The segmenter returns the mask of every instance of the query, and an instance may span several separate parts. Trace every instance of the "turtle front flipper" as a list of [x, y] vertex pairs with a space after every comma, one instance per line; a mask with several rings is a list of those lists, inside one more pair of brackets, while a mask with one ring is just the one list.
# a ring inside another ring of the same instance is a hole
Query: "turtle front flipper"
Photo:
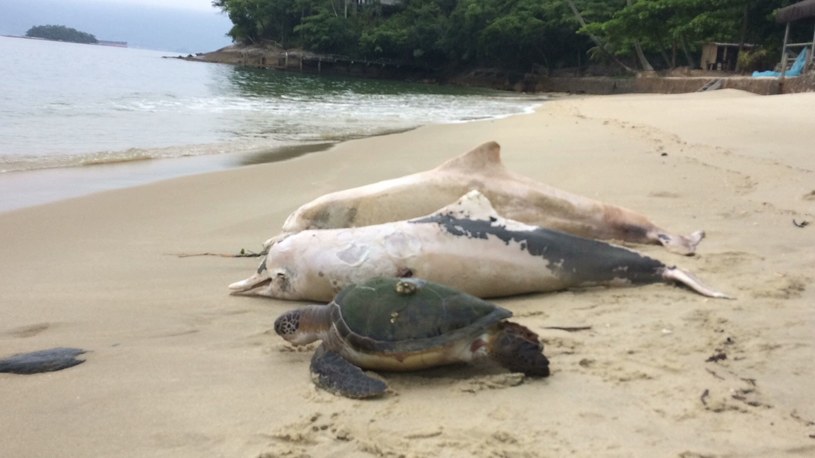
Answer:
[[331, 393], [355, 399], [361, 399], [381, 396], [387, 389], [387, 385], [382, 381], [367, 375], [358, 367], [354, 365], [335, 352], [330, 350], [323, 344], [316, 351], [312, 359], [310, 367], [312, 380], [319, 387]]
[[549, 362], [543, 353], [543, 347], [536, 334], [527, 328], [518, 324], [506, 321], [497, 324], [489, 346], [489, 353], [492, 358], [504, 367], [513, 372], [520, 372], [528, 375], [544, 377], [549, 376]]

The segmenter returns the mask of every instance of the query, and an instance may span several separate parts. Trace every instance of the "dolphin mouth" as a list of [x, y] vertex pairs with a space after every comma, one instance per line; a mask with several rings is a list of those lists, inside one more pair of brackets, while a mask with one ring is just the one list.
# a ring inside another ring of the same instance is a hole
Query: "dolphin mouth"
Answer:
[[263, 273], [254, 275], [246, 279], [228, 285], [231, 294], [236, 295], [244, 295], [259, 294], [260, 290], [270, 285], [272, 280], [264, 271]]

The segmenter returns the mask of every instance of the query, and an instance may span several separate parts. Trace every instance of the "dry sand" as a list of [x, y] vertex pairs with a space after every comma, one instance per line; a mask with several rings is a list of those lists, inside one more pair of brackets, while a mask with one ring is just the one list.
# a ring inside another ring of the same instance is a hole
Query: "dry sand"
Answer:
[[[189, 177], [0, 214], [0, 356], [64, 345], [89, 349], [86, 363], [60, 372], [27, 376], [0, 374], [0, 455], [9, 457], [104, 456], [406, 456], [815, 456], [815, 289], [815, 225], [798, 229], [792, 221], [815, 221], [815, 163], [812, 139], [815, 93], [765, 97], [729, 90], [702, 94], [568, 98], [545, 104], [537, 113], [498, 120], [421, 128], [410, 132], [344, 143], [330, 150], [282, 162]], [[227, 295], [226, 284], [248, 276], [258, 260], [211, 257], [177, 258], [173, 253], [257, 249], [298, 205], [326, 192], [427, 169], [490, 139], [502, 144], [506, 166], [546, 183], [640, 211], [670, 230], [687, 232], [704, 227], [708, 234], [696, 257], [677, 257], [653, 245], [638, 249], [666, 262], [687, 267], [711, 285], [738, 296], [735, 301], [711, 300], [668, 285], [566, 292], [499, 300], [542, 337], [554, 371], [550, 379], [531, 379], [487, 367], [450, 367], [420, 373], [387, 375], [394, 393], [378, 401], [352, 401], [315, 390], [307, 376], [311, 349], [295, 350], [269, 331], [277, 315], [297, 304]], [[570, 333], [546, 326], [591, 326], [592, 330]]]

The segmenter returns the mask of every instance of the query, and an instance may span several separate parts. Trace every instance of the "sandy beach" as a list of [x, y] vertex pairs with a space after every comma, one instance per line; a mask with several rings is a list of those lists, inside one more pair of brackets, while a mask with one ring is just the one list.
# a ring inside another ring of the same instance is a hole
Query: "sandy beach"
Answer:
[[[725, 90], [697, 94], [566, 97], [545, 103], [536, 113], [489, 121], [428, 126], [407, 132], [346, 142], [332, 148], [285, 161], [180, 178], [0, 214], [0, 356], [60, 346], [86, 348], [85, 363], [59, 372], [26, 376], [0, 373], [0, 455], [10, 457], [166, 456], [170, 457], [385, 456], [390, 457], [815, 456], [815, 406], [813, 391], [815, 349], [815, 163], [811, 133], [815, 110], [815, 93], [768, 96]], [[681, 257], [654, 246], [635, 246], [638, 251], [694, 272], [711, 285], [736, 297], [733, 301], [709, 299], [666, 284], [541, 294], [496, 300], [543, 339], [553, 374], [547, 379], [527, 378], [487, 366], [443, 368], [408, 374], [384, 374], [394, 393], [374, 401], [352, 401], [313, 388], [307, 368], [314, 346], [295, 350], [272, 332], [274, 319], [297, 303], [228, 295], [226, 285], [249, 275], [259, 260], [216, 257], [177, 257], [178, 253], [236, 253], [241, 249], [258, 250], [296, 207], [324, 193], [425, 170], [491, 139], [500, 143], [507, 168], [563, 189], [636, 210], [674, 232], [708, 231], [695, 257]], [[591, 326], [590, 331], [566, 332], [556, 326]]]

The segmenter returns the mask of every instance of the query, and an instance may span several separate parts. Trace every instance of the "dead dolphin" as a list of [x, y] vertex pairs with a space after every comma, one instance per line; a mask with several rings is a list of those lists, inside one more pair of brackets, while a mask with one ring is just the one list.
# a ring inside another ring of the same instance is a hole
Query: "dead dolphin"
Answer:
[[689, 273], [625, 248], [503, 218], [492, 207], [488, 199], [478, 191], [471, 191], [454, 203], [430, 215], [411, 220], [353, 228], [302, 231], [279, 239], [269, 247], [268, 253], [255, 274], [249, 278], [229, 285], [235, 293], [269, 296], [282, 299], [328, 301], [342, 288], [380, 276], [415, 276], [446, 285], [482, 298], [566, 289], [570, 287], [635, 283], [678, 282], [705, 296], [722, 297], [727, 296], [707, 287]]
[[[350, 189], [327, 194], [301, 206], [288, 217], [282, 228], [283, 235], [310, 229], [323, 229], [364, 226], [411, 219], [430, 213], [474, 189], [485, 194], [501, 215], [507, 218], [592, 239], [613, 240], [649, 244], [660, 244], [670, 251], [687, 255], [692, 254], [704, 236], [704, 231], [698, 231], [686, 236], [670, 233], [657, 226], [644, 216], [633, 211], [563, 191], [507, 170], [501, 161], [499, 144], [488, 142], [469, 152], [450, 160], [431, 170]], [[281, 237], [268, 240], [267, 246]]]

